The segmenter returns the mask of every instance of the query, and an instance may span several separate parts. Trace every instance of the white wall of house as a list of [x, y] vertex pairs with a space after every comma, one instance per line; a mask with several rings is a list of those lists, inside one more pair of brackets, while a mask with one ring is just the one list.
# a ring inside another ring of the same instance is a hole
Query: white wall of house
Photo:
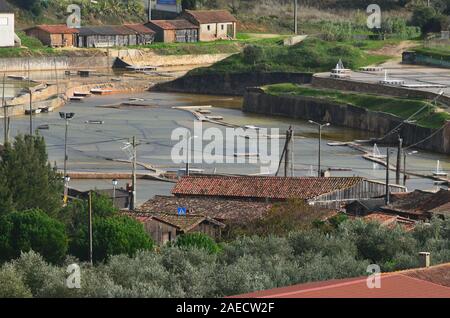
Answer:
[[229, 26], [233, 28], [232, 32], [231, 37], [235, 37], [235, 24], [233, 23], [213, 23], [209, 24], [201, 24], [200, 27], [200, 41], [213, 41], [219, 39], [226, 39], [228, 34], [228, 28]]
[[14, 47], [15, 32], [14, 25], [14, 14], [12, 13], [0, 13], [0, 47]]

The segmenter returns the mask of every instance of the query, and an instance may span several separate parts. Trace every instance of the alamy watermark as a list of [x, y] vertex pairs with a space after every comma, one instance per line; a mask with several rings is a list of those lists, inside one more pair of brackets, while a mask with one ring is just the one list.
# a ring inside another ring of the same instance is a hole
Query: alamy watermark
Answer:
[[278, 128], [260, 128], [256, 127], [240, 128], [226, 128], [224, 133], [222, 129], [211, 127], [204, 130], [202, 122], [195, 122], [193, 132], [186, 128], [178, 128], [173, 131], [170, 139], [177, 142], [173, 147], [171, 153], [172, 161], [176, 164], [188, 163], [203, 164], [256, 164], [260, 165], [261, 173], [267, 173], [272, 174], [277, 171], [280, 155], [280, 134]]
[[75, 264], [72, 264], [67, 267], [66, 272], [69, 275], [66, 280], [66, 287], [70, 289], [80, 289], [81, 287], [81, 270], [79, 265]]
[[367, 271], [370, 275], [368, 277], [366, 281], [367, 288], [372, 289], [380, 289], [381, 287], [381, 269], [379, 265], [375, 264], [372, 264], [367, 267]]

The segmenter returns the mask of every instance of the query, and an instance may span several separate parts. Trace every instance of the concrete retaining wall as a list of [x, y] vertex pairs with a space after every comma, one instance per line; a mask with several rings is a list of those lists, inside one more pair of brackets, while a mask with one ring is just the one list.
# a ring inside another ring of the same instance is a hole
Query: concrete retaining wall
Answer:
[[[276, 115], [299, 119], [310, 120], [321, 122], [329, 122], [334, 125], [374, 132], [374, 136], [383, 136], [399, 125], [403, 121], [398, 117], [384, 113], [371, 111], [350, 105], [340, 105], [309, 97], [295, 96], [275, 96], [267, 94], [262, 90], [257, 88], [249, 88], [244, 96], [244, 100], [243, 111], [268, 115]], [[431, 138], [416, 147], [435, 152], [450, 154], [450, 122], [448, 122], [444, 129]], [[406, 145], [411, 145], [426, 138], [436, 132], [436, 130], [417, 126], [412, 124], [404, 124], [401, 129], [401, 134]], [[387, 142], [396, 142], [397, 135], [393, 134], [390, 139], [386, 139]]]
[[[436, 93], [409, 89], [400, 87], [381, 85], [382, 84], [358, 82], [344, 79], [334, 79], [327, 77], [317, 76], [315, 75], [312, 80], [313, 87], [357, 92], [364, 93], [376, 94], [407, 98], [426, 99], [431, 100], [438, 96]], [[449, 106], [450, 106], [450, 97], [446, 96], [441, 96], [438, 101]]]
[[88, 69], [98, 69], [111, 68], [113, 65], [116, 59], [115, 57], [99, 56], [77, 57], [57, 56], [55, 57], [39, 57], [25, 58], [27, 57], [19, 58], [0, 58], [0, 69], [6, 72], [23, 71], [27, 71], [29, 65], [31, 71], [48, 70], [54, 70], [56, 64], [56, 69], [61, 70]]
[[309, 73], [290, 73], [274, 72], [272, 73], [240, 73], [224, 74], [220, 73], [212, 74], [192, 75], [188, 74], [185, 76], [170, 82], [163, 83], [156, 85], [154, 89], [160, 91], [207, 94], [222, 95], [232, 95], [241, 96], [245, 94], [246, 88], [286, 82], [302, 84], [310, 83], [313, 75]]

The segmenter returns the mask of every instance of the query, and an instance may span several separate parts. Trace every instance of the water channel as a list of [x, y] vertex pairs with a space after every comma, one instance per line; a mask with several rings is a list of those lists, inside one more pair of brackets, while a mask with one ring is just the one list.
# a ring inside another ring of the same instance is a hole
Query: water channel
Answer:
[[[243, 99], [236, 97], [213, 96], [170, 93], [146, 92], [137, 94], [127, 94], [91, 97], [81, 103], [75, 102], [66, 104], [60, 111], [76, 113], [75, 117], [70, 123], [68, 143], [69, 163], [69, 170], [84, 172], [129, 172], [130, 164], [115, 162], [108, 159], [126, 159], [127, 155], [121, 150], [128, 138], [136, 136], [140, 144], [138, 151], [138, 161], [151, 164], [166, 170], [183, 169], [183, 163], [175, 164], [171, 158], [172, 147], [179, 141], [171, 140], [172, 132], [177, 128], [182, 127], [193, 129], [194, 117], [188, 112], [171, 108], [178, 106], [189, 106], [212, 105], [212, 114], [224, 117], [224, 121], [241, 126], [252, 125], [263, 128], [279, 128], [281, 135], [292, 124], [297, 136], [294, 145], [295, 153], [295, 176], [316, 175], [318, 138], [316, 127], [304, 121], [283, 118], [262, 116], [244, 113], [238, 108]], [[360, 152], [346, 147], [331, 147], [326, 144], [331, 141], [348, 141], [371, 137], [368, 133], [339, 127], [329, 127], [323, 132], [322, 149], [322, 169], [333, 168], [332, 176], [360, 176], [384, 182], [385, 169], [363, 159]], [[33, 122], [35, 128], [41, 125], [48, 125], [50, 129], [38, 131], [47, 141], [49, 160], [60, 168], [63, 166], [64, 150], [64, 121], [60, 119], [58, 112], [34, 115]], [[408, 157], [408, 170], [425, 173], [432, 172], [436, 165], [436, 161], [440, 160], [444, 170], [450, 171], [450, 157], [444, 155], [421, 152]], [[203, 169], [206, 173], [259, 174], [262, 170], [259, 163], [219, 163], [215, 164], [197, 163], [191, 166], [195, 169]], [[161, 182], [140, 180], [138, 184], [138, 201], [142, 202], [158, 194], [165, 195], [169, 194], [173, 184]], [[109, 180], [71, 180], [71, 186], [82, 189], [111, 187]], [[12, 118], [11, 135], [24, 134], [29, 131], [29, 119], [25, 116]], [[413, 177], [406, 183], [409, 189], [432, 189], [436, 187], [432, 180]], [[148, 106], [144, 107], [135, 106], [117, 107], [118, 104], [129, 102], [131, 97], [143, 99]], [[222, 131], [225, 137], [225, 127], [205, 122], [203, 129], [213, 127]], [[90, 120], [105, 121], [102, 125], [85, 123]], [[194, 146], [193, 154], [201, 153], [202, 149]], [[280, 153], [284, 143], [284, 139], [279, 139]], [[385, 153], [385, 148], [380, 147], [380, 152]], [[247, 149], [236, 149], [238, 153]], [[125, 180], [118, 186], [125, 186]], [[390, 176], [394, 181], [394, 171]]]

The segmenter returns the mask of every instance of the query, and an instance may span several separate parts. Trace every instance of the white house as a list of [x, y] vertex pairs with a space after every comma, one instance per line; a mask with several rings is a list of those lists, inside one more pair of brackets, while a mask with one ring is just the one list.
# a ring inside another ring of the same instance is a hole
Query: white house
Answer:
[[15, 23], [14, 18], [14, 13], [12, 9], [5, 0], [0, 0], [0, 47], [15, 47], [15, 28], [14, 30]]

